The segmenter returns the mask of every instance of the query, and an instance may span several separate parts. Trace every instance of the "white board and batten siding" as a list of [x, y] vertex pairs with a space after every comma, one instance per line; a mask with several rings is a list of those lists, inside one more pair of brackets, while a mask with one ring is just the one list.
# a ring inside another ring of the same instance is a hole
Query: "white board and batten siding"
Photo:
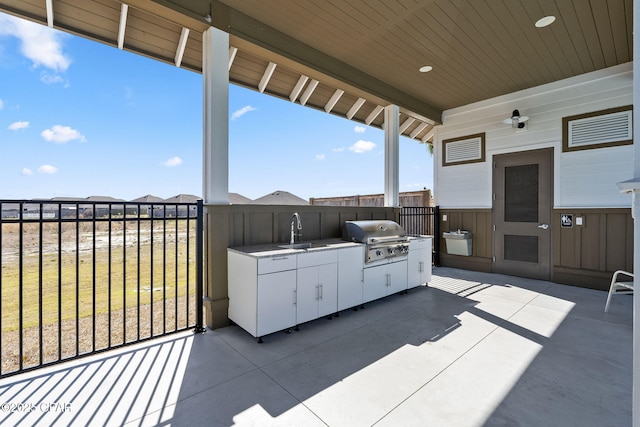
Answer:
[[[616, 183], [626, 180], [633, 175], [633, 145], [627, 145], [566, 152], [562, 152], [562, 118], [631, 105], [633, 101], [633, 89], [632, 64], [628, 63], [606, 69], [445, 111], [443, 115], [443, 125], [438, 126], [435, 131], [434, 168], [435, 172], [434, 189], [436, 203], [442, 208], [492, 208], [492, 160], [494, 155], [553, 147], [554, 151], [554, 208], [570, 208], [574, 207], [597, 208], [631, 207], [631, 197], [619, 193]], [[486, 153], [484, 162], [443, 166], [443, 141], [481, 133], [485, 134]], [[519, 130], [503, 123], [504, 119], [511, 116], [513, 109], [518, 109], [521, 115], [530, 117], [525, 129]]]

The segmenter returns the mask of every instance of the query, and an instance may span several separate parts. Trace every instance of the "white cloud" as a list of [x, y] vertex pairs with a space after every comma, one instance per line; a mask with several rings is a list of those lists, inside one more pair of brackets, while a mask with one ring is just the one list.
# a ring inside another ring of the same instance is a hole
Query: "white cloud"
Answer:
[[29, 128], [29, 122], [25, 121], [19, 121], [17, 122], [11, 123], [8, 128], [10, 130], [17, 131], [15, 130], [26, 129], [28, 126]]
[[325, 154], [318, 154], [314, 157], [318, 160], [324, 160], [325, 158]]
[[29, 176], [33, 175], [33, 171], [31, 169], [27, 168], [23, 168], [22, 171], [22, 175]]
[[78, 131], [68, 126], [55, 125], [51, 128], [45, 130], [41, 132], [41, 136], [46, 140], [52, 142], [63, 144], [73, 140], [78, 140], [81, 142], [85, 142], [86, 140], [84, 136]]
[[6, 15], [0, 17], [0, 35], [14, 36], [20, 40], [20, 49], [22, 54], [32, 61], [34, 67], [43, 66], [57, 72], [65, 72], [71, 63], [70, 58], [62, 52], [62, 40], [65, 35], [60, 32], [43, 25]]
[[42, 174], [55, 174], [58, 170], [59, 169], [51, 165], [43, 165], [38, 168], [38, 172]]
[[357, 133], [363, 133], [367, 130], [366, 129], [365, 127], [356, 125], [354, 128], [354, 131]]
[[257, 110], [256, 109], [256, 108], [250, 105], [248, 105], [232, 113], [231, 120], [235, 120], [239, 118], [245, 114], [249, 112]]
[[365, 152], [373, 150], [376, 146], [376, 144], [370, 141], [359, 140], [353, 145], [349, 147], [349, 150], [354, 152], [355, 153], [365, 153]]
[[47, 72], [42, 72], [41, 75], [40, 79], [43, 83], [48, 84], [64, 83], [66, 81], [58, 74], [51, 74]]
[[345, 147], [339, 147], [337, 148], [333, 148], [332, 151], [335, 152], [343, 152], [345, 151]]
[[1, 98], [0, 100], [0, 109], [1, 111], [4, 107], [4, 102]]
[[176, 156], [169, 159], [161, 164], [167, 167], [173, 167], [178, 166], [183, 163], [182, 159], [181, 158]]

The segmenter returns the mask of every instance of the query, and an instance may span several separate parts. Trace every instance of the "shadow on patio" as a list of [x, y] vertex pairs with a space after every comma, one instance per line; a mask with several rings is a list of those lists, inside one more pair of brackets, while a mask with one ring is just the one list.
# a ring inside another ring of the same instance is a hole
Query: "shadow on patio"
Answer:
[[437, 267], [430, 285], [367, 304], [365, 310], [347, 310], [332, 320], [321, 319], [302, 325], [300, 332], [272, 334], [260, 345], [248, 334], [234, 326], [196, 335], [185, 333], [0, 380], [1, 425], [205, 425], [209, 426], [244, 425], [405, 425], [471, 426], [484, 425], [539, 425], [622, 426], [631, 424], [631, 297], [616, 296], [608, 314], [603, 313], [606, 293], [527, 279]]

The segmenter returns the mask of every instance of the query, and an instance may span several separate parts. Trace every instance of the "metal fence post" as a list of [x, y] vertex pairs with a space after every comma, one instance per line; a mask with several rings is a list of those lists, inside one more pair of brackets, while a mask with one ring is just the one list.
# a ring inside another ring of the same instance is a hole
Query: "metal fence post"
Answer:
[[197, 261], [196, 274], [196, 317], [196, 323], [194, 333], [201, 333], [206, 331], [203, 325], [203, 291], [204, 289], [203, 276], [204, 261], [203, 256], [204, 252], [203, 248], [204, 240], [204, 230], [203, 207], [203, 200], [199, 199], [197, 202], [197, 216], [196, 257]]
[[434, 206], [434, 214], [433, 218], [434, 230], [433, 242], [434, 246], [434, 257], [433, 261], [435, 267], [440, 265], [440, 225], [439, 221], [440, 217], [440, 210], [439, 206]]

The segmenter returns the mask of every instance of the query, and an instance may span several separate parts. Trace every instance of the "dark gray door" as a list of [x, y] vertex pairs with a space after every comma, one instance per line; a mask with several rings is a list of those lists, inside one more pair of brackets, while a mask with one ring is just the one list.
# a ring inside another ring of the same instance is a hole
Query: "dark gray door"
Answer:
[[494, 198], [493, 207], [494, 233], [494, 272], [547, 280], [550, 278], [551, 258], [552, 176], [553, 149], [531, 151], [494, 156], [493, 185]]

